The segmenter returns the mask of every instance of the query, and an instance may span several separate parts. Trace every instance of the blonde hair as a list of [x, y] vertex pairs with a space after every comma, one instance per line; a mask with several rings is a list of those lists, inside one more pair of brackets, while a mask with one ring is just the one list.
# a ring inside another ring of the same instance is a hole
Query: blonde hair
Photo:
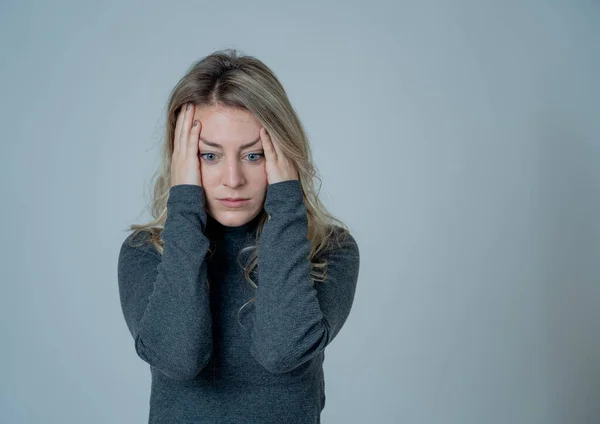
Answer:
[[[302, 188], [308, 219], [308, 238], [311, 243], [310, 259], [312, 264], [311, 275], [314, 281], [325, 282], [327, 278], [327, 260], [319, 261], [319, 254], [342, 246], [350, 230], [346, 225], [327, 211], [318, 196], [313, 179], [319, 180], [306, 133], [282, 85], [273, 72], [262, 62], [254, 57], [240, 54], [234, 49], [217, 51], [194, 63], [173, 89], [169, 97], [166, 121], [166, 137], [163, 145], [161, 166], [153, 176], [154, 184], [151, 212], [154, 219], [147, 223], [130, 225], [128, 231], [134, 231], [131, 238], [142, 232], [150, 233], [149, 240], [162, 256], [164, 243], [161, 237], [167, 215], [167, 203], [170, 186], [170, 167], [177, 116], [183, 105], [191, 101], [197, 106], [221, 106], [246, 110], [253, 114], [272, 137], [278, 140], [281, 148], [297, 169]], [[258, 243], [242, 249], [240, 253], [250, 251], [248, 263], [243, 266], [245, 279], [256, 289], [257, 285], [250, 277], [258, 262]], [[256, 233], [257, 242], [268, 218], [264, 212], [258, 223]], [[238, 312], [247, 304], [253, 301], [253, 296]]]

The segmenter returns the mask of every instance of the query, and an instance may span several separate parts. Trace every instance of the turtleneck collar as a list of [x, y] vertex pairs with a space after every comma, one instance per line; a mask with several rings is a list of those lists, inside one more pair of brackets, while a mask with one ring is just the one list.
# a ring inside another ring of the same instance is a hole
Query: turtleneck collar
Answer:
[[207, 212], [207, 236], [212, 239], [233, 238], [244, 237], [251, 233], [254, 233], [264, 212], [264, 210], [257, 214], [252, 220], [240, 226], [232, 227], [226, 226], [220, 223], [209, 214]]

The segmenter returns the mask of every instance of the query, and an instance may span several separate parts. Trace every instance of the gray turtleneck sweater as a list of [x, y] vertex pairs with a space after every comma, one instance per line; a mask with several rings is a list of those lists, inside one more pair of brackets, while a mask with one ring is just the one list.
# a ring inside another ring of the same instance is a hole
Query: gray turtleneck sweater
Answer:
[[[148, 423], [173, 424], [223, 423], [298, 424], [320, 423], [320, 414], [325, 405], [325, 389], [323, 369], [324, 351], [340, 331], [351, 310], [359, 272], [359, 251], [355, 239], [350, 235], [344, 247], [322, 254], [329, 260], [326, 282], [314, 282], [310, 276], [308, 219], [299, 180], [288, 180], [269, 185], [263, 211], [251, 221], [239, 227], [225, 227], [205, 212], [205, 191], [201, 186], [184, 184], [171, 187], [167, 203], [167, 217], [162, 235], [164, 246], [162, 256], [149, 242], [134, 248], [129, 242], [147, 242], [148, 233], [141, 233], [133, 240], [130, 234], [122, 244], [118, 259], [118, 284], [122, 310], [138, 356], [150, 365], [152, 379]], [[257, 283], [257, 290], [244, 278], [242, 265], [246, 265], [246, 257], [240, 254], [241, 248], [255, 243], [257, 222], [265, 211], [270, 217], [258, 242], [258, 265], [251, 277]], [[212, 241], [214, 254], [207, 251]], [[255, 295], [255, 300], [238, 312]]]

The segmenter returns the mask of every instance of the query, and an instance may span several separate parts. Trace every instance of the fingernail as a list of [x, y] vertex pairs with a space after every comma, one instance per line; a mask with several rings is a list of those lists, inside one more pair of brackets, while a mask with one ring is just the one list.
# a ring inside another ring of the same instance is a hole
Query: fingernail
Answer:
[[186, 110], [189, 110], [190, 106], [190, 103], [188, 103], [186, 107]]

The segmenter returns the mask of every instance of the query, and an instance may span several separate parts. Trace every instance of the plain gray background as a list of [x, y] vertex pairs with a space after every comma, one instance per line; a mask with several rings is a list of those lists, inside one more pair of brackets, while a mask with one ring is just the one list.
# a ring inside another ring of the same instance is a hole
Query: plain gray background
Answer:
[[120, 309], [116, 275], [118, 251], [130, 223], [146, 222], [151, 177], [158, 164], [168, 93], [193, 61], [221, 48], [235, 48], [262, 59], [280, 78], [307, 129], [323, 185], [320, 193], [329, 209], [349, 225], [361, 249], [361, 271], [353, 310], [336, 340], [325, 351], [326, 404], [323, 423], [494, 423], [577, 424], [600, 423], [600, 6], [594, 1], [481, 1], [457, 0], [340, 2], [328, 1], [128, 2], [10, 1], [0, 5], [0, 116], [2, 132], [3, 239], [2, 257], [0, 419], [1, 423], [146, 423], [150, 385], [149, 366], [137, 357]]

